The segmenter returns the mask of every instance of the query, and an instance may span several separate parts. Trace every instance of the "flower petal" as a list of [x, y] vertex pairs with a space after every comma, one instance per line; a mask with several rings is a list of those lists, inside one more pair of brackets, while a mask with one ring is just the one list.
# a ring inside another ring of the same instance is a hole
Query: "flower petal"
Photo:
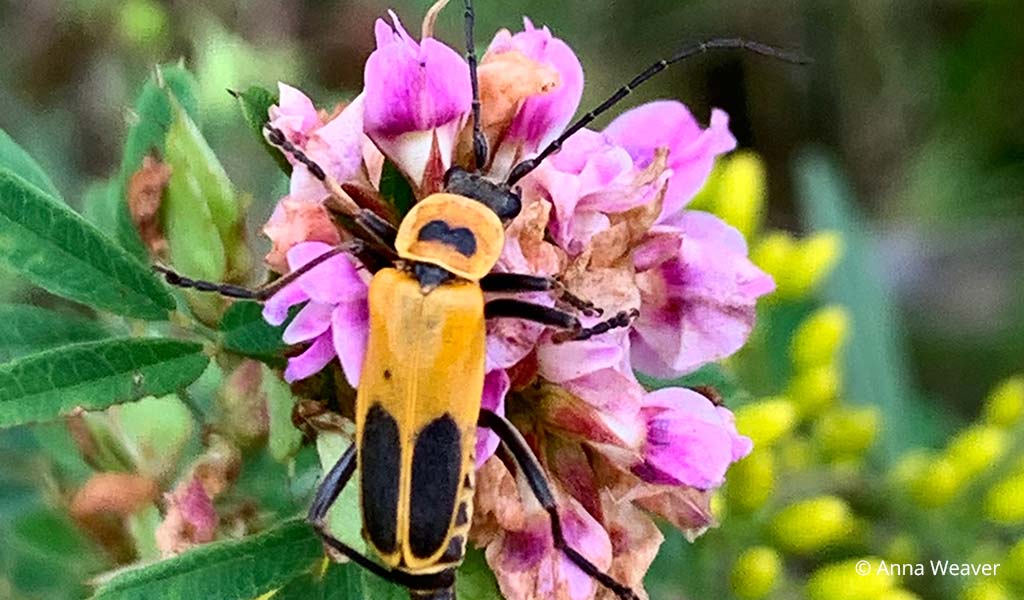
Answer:
[[[500, 415], [504, 415], [505, 398], [510, 388], [510, 379], [505, 369], [497, 369], [488, 372], [485, 378], [481, 407], [493, 411]], [[500, 441], [495, 433], [486, 428], [477, 428], [476, 455], [476, 464], [477, 468], [481, 467], [494, 453]]]
[[[360, 275], [351, 258], [346, 255], [338, 255], [325, 261], [300, 277], [296, 283], [314, 300], [328, 304], [334, 304], [358, 300], [365, 297], [367, 293], [367, 285]], [[308, 242], [294, 245], [288, 253], [288, 262], [291, 269], [295, 270], [330, 250], [332, 246], [319, 242]]]
[[293, 283], [278, 292], [265, 302], [262, 313], [263, 317], [270, 325], [278, 326], [284, 323], [287, 319], [291, 307], [309, 300], [308, 294], [297, 284]]
[[703, 129], [684, 104], [676, 101], [655, 101], [623, 113], [604, 130], [607, 135], [627, 149], [640, 169], [653, 160], [655, 148], [669, 147], [668, 165], [673, 171], [664, 200], [662, 218], [673, 215], [689, 202], [704, 184], [710, 174], [716, 157], [735, 148], [737, 142], [728, 129], [728, 115], [723, 111], [716, 109], [712, 111], [710, 127]]
[[346, 378], [350, 385], [354, 388], [358, 386], [365, 357], [369, 330], [369, 308], [365, 297], [361, 300], [349, 301], [336, 305], [331, 316], [332, 338], [334, 349], [339, 359]]
[[302, 308], [283, 333], [282, 340], [289, 345], [296, 344], [310, 340], [319, 336], [328, 330], [331, 325], [331, 313], [333, 309], [332, 305], [311, 301]]
[[316, 339], [308, 349], [300, 355], [289, 359], [284, 374], [285, 380], [290, 383], [306, 378], [322, 370], [335, 356], [331, 335], [325, 333]]
[[285, 133], [289, 140], [293, 143], [301, 146], [305, 143], [307, 134], [320, 124], [318, 112], [312, 102], [303, 92], [289, 85], [279, 82], [279, 99], [277, 104], [271, 106], [268, 112], [269, 124]]

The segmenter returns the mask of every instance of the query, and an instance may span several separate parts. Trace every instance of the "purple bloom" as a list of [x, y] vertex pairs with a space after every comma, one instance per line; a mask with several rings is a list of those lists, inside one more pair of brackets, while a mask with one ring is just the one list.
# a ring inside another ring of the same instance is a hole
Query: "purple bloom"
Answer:
[[774, 290], [774, 280], [748, 260], [745, 241], [737, 231], [713, 215], [694, 211], [685, 211], [652, 228], [649, 238], [636, 252], [637, 278], [643, 303], [633, 330], [632, 363], [635, 368], [652, 376], [670, 378], [690, 372], [709, 362], [729, 356], [742, 346], [753, 329], [756, 299]]
[[[347, 379], [352, 386], [358, 385], [369, 328], [367, 297], [368, 286], [349, 256], [341, 255], [329, 259], [271, 298], [264, 307], [263, 316], [271, 325], [279, 325], [286, 321], [290, 307], [307, 302], [284, 331], [283, 339], [288, 344], [311, 343], [308, 349], [300, 355], [289, 359], [284, 378], [291, 382], [311, 376], [325, 367], [337, 355]], [[294, 246], [288, 253], [288, 264], [293, 271], [331, 249], [326, 243], [307, 242]]]
[[626, 149], [635, 161], [638, 168], [644, 168], [651, 162], [656, 148], [669, 148], [668, 167], [673, 171], [664, 200], [661, 214], [663, 219], [673, 216], [691, 200], [704, 184], [711, 172], [716, 157], [735, 148], [737, 142], [728, 129], [728, 115], [723, 111], [716, 109], [712, 111], [710, 127], [703, 129], [684, 104], [676, 101], [655, 101], [625, 112], [613, 121], [605, 130], [605, 134]]
[[391, 159], [417, 186], [422, 186], [429, 162], [439, 160], [443, 171], [449, 167], [458, 136], [466, 120], [472, 100], [468, 66], [456, 51], [432, 38], [425, 38], [419, 43], [408, 34], [395, 14], [390, 12], [394, 27], [379, 19], [375, 27], [377, 48], [368, 59], [364, 70], [365, 131], [387, 157]]
[[643, 450], [643, 462], [633, 466], [633, 472], [646, 481], [657, 484], [690, 486], [701, 490], [716, 488], [724, 482], [725, 473], [730, 464], [746, 456], [752, 449], [752, 440], [737, 433], [732, 413], [723, 407], [715, 406], [708, 398], [694, 391], [682, 388], [665, 388], [645, 395], [641, 411], [647, 424], [647, 435]]

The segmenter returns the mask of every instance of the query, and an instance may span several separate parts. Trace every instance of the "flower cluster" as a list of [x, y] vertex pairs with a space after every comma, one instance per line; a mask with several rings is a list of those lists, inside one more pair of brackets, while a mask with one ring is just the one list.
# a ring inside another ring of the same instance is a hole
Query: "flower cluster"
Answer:
[[[669, 381], [737, 352], [752, 330], [757, 298], [774, 290], [773, 280], [749, 260], [743, 235], [714, 215], [685, 208], [710, 175], [716, 157], [736, 147], [725, 112], [715, 110], [704, 128], [682, 103], [661, 100], [625, 112], [603, 131], [581, 130], [520, 183], [524, 209], [507, 227], [506, 244], [496, 270], [559, 277], [570, 291], [609, 312], [637, 310], [640, 317], [630, 326], [583, 341], [555, 344], [549, 328], [504, 318], [489, 324], [484, 406], [508, 416], [527, 437], [552, 481], [568, 541], [596, 565], [637, 589], [663, 538], [648, 514], [660, 515], [692, 537], [713, 524], [709, 494], [723, 484], [728, 466], [751, 452], [751, 440], [737, 433], [732, 414], [708, 393], [675, 386], [647, 391], [633, 371]], [[375, 25], [377, 48], [366, 62], [363, 93], [331, 113], [321, 112], [302, 92], [281, 83], [279, 103], [270, 110], [270, 122], [350, 194], [394, 214], [380, 182], [387, 163], [401, 171], [417, 199], [441, 190], [447, 168], [471, 164], [471, 89], [468, 66], [458, 52], [428, 35], [417, 42], [393, 14]], [[522, 32], [499, 31], [480, 60], [481, 124], [491, 150], [484, 174], [496, 180], [559, 134], [579, 106], [584, 78], [580, 63], [568, 45], [526, 19]], [[493, 454], [498, 440], [482, 429], [478, 441], [478, 488], [472, 537], [485, 551], [505, 596], [512, 598], [589, 598], [598, 592], [597, 585], [553, 548], [546, 515], [519, 480]], [[339, 256], [323, 262], [267, 302], [264, 315], [273, 324], [284, 323], [291, 307], [304, 304], [284, 332], [285, 342], [306, 345], [302, 353], [290, 359], [285, 375], [289, 382], [309, 377], [337, 358], [350, 385], [357, 386], [368, 333], [367, 274], [353, 257]], [[321, 255], [342, 238], [321, 203], [330, 194], [302, 163], [295, 161], [290, 190], [264, 229], [274, 244], [266, 262], [279, 273], [295, 269]], [[554, 300], [539, 293], [533, 300], [552, 305]]]

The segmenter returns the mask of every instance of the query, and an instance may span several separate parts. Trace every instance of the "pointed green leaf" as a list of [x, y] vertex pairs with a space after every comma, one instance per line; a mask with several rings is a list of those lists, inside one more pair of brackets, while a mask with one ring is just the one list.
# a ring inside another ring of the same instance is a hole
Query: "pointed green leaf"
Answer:
[[311, 569], [323, 555], [321, 543], [309, 525], [299, 520], [292, 520], [264, 533], [246, 538], [203, 545], [177, 557], [138, 569], [118, 574], [99, 588], [93, 597], [97, 600], [167, 600], [191, 599], [250, 600], [280, 587]]
[[381, 194], [395, 209], [399, 217], [404, 217], [415, 202], [415, 196], [410, 184], [401, 171], [392, 161], [386, 159], [383, 166], [379, 188]]
[[88, 184], [82, 195], [81, 214], [90, 222], [109, 236], [113, 236], [118, 223], [118, 210], [120, 210], [120, 190], [115, 179], [104, 181], [95, 181]]
[[101, 339], [109, 336], [109, 332], [98, 322], [80, 316], [57, 312], [29, 305], [15, 304], [0, 304], [0, 362], [5, 362], [17, 357], [70, 343]]
[[220, 330], [223, 335], [222, 342], [224, 349], [246, 356], [261, 358], [279, 356], [288, 347], [281, 338], [287, 323], [275, 327], [267, 323], [262, 316], [262, 305], [256, 302], [237, 301], [225, 313], [220, 324]]
[[280, 589], [272, 596], [273, 600], [360, 600], [366, 598], [375, 598], [364, 591], [361, 570], [357, 565], [351, 563], [345, 564], [331, 563], [323, 575], [319, 576], [313, 573], [308, 573], [296, 578]]
[[72, 413], [79, 409], [100, 409], [152, 395], [165, 395], [185, 387], [201, 375], [209, 360], [200, 344], [166, 339], [115, 339], [71, 345], [42, 352], [0, 365], [0, 427], [52, 419]]
[[0, 128], [0, 168], [5, 168], [20, 176], [54, 198], [60, 199], [61, 195], [59, 191], [43, 170], [30, 155], [15, 142], [4, 130]]
[[286, 174], [291, 174], [292, 167], [282, 153], [267, 142], [263, 133], [263, 128], [269, 118], [268, 112], [270, 107], [278, 103], [278, 96], [267, 89], [257, 86], [252, 86], [242, 92], [231, 92], [239, 102], [243, 117], [250, 128], [258, 139], [260, 143], [271, 155]]
[[35, 284], [55, 294], [121, 315], [152, 320], [164, 319], [175, 306], [173, 299], [165, 288], [146, 267], [112, 242], [90, 223], [63, 204], [9, 171], [0, 170], [0, 265], [20, 273]]
[[134, 105], [131, 123], [126, 139], [117, 192], [118, 201], [116, 238], [121, 245], [138, 256], [143, 257], [146, 253], [129, 214], [126, 197], [127, 182], [140, 167], [145, 156], [152, 153], [162, 156], [164, 152], [166, 135], [172, 120], [170, 97], [171, 93], [194, 120], [198, 113], [196, 94], [197, 85], [193, 76], [182, 65], [163, 65], [158, 67], [144, 86]]

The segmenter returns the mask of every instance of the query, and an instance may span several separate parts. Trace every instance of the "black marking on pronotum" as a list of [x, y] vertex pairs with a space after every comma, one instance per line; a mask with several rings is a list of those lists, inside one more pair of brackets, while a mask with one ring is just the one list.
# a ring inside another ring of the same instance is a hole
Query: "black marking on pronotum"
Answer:
[[450, 414], [446, 414], [427, 424], [417, 435], [412, 461], [412, 472], [410, 496], [409, 546], [415, 556], [425, 558], [430, 556], [440, 549], [446, 537], [457, 498], [459, 486], [459, 476], [461, 469], [461, 435], [457, 424]]
[[400, 441], [398, 423], [379, 403], [375, 403], [367, 412], [359, 455], [362, 459], [360, 477], [364, 525], [371, 542], [381, 551], [386, 553], [395, 552], [396, 544], [400, 464]]
[[432, 220], [421, 228], [418, 235], [418, 241], [437, 241], [451, 247], [464, 256], [471, 257], [476, 253], [477, 247], [476, 237], [471, 230], [465, 227], [451, 227], [445, 222], [441, 220]]

